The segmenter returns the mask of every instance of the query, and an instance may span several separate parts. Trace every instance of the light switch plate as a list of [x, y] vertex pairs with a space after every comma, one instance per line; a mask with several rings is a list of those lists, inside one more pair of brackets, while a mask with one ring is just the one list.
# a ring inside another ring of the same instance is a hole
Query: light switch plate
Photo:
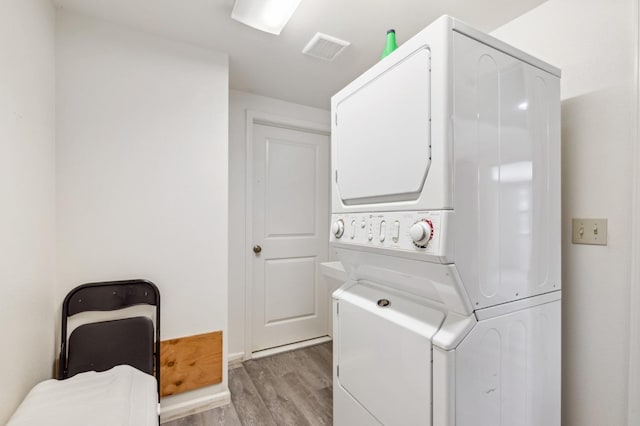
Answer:
[[577, 244], [607, 245], [607, 219], [578, 219], [574, 218], [572, 221], [572, 243]]

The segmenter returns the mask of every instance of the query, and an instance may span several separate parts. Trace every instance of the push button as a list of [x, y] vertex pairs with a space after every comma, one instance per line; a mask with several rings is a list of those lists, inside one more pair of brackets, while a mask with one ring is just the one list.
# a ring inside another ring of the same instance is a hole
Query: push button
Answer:
[[400, 222], [396, 220], [393, 225], [393, 229], [392, 238], [393, 242], [397, 243], [399, 241], [400, 229]]

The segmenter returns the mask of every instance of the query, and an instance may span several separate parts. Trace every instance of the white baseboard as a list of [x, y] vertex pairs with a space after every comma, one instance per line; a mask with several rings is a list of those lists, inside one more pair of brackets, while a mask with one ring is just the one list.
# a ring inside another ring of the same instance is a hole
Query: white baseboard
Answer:
[[228, 368], [231, 369], [242, 363], [244, 360], [244, 352], [240, 352], [236, 353], [232, 353], [228, 354]]
[[162, 406], [160, 414], [160, 423], [164, 423], [194, 414], [229, 404], [231, 401], [229, 390], [225, 390], [214, 394], [196, 398], [168, 406]]
[[315, 345], [327, 342], [332, 340], [332, 338], [328, 336], [321, 337], [295, 343], [258, 351], [252, 353], [252, 358], [256, 359], [273, 355], [293, 350]]

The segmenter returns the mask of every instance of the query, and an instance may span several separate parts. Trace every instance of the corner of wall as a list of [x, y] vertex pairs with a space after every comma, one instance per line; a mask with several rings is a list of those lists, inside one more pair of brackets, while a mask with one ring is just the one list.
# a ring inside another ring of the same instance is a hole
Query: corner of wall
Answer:
[[55, 11], [49, 0], [3, 2], [0, 15], [0, 93], [0, 141], [0, 191], [3, 195], [3, 206], [0, 210], [0, 284], [4, 294], [0, 302], [0, 332], [10, 348], [0, 355], [0, 361], [3, 366], [3, 386], [0, 390], [0, 424], [4, 424], [32, 386], [38, 382], [52, 377], [55, 348], [55, 331], [51, 327], [55, 318], [55, 307], [52, 301], [55, 293], [55, 99], [54, 73], [55, 61]]

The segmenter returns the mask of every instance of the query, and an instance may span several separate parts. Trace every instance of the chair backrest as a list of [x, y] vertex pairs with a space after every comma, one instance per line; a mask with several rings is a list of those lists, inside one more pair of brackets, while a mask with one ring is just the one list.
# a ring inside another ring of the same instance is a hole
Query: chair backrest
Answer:
[[[135, 335], [127, 336], [128, 330], [133, 334], [138, 333], [142, 340], [147, 341], [153, 345], [153, 349], [148, 352], [153, 354], [153, 371], [147, 371], [150, 363], [142, 363], [147, 367], [141, 368], [138, 361], [127, 362], [126, 357], [126, 347], [122, 349], [125, 354], [123, 359], [121, 350], [113, 350], [114, 354], [119, 354], [112, 360], [106, 362], [119, 363], [127, 363], [149, 373], [154, 372], [158, 385], [158, 394], [160, 383], [160, 294], [155, 284], [146, 280], [130, 280], [89, 283], [78, 286], [69, 292], [64, 300], [62, 308], [61, 343], [58, 373], [59, 379], [65, 379], [79, 372], [91, 370], [93, 365], [104, 366], [109, 354], [108, 348], [112, 345], [122, 344], [128, 347], [132, 339], [136, 339]], [[139, 305], [148, 305], [156, 307], [153, 328], [156, 336], [148, 339], [148, 334], [145, 330], [144, 321], [139, 317], [128, 320], [116, 320], [95, 322], [78, 327], [68, 339], [68, 318], [84, 312], [107, 311], [116, 311]], [[81, 366], [75, 365], [69, 371], [70, 350], [77, 351], [83, 358], [95, 356], [96, 360], [85, 360]], [[82, 348], [82, 342], [92, 346]], [[73, 343], [77, 349], [71, 347], [74, 340], [79, 343]]]

